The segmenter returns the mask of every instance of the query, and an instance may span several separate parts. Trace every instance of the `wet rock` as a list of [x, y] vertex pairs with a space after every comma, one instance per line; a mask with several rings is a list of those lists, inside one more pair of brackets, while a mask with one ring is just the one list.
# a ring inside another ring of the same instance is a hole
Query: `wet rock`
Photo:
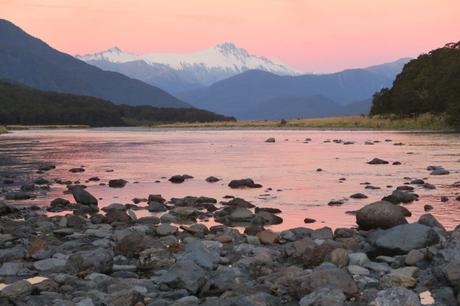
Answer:
[[383, 198], [382, 201], [386, 201], [395, 204], [406, 203], [410, 203], [418, 200], [418, 195], [414, 193], [400, 190], [396, 190], [392, 192], [392, 194]]
[[419, 217], [418, 223], [431, 227], [433, 227], [441, 229], [442, 231], [446, 231], [445, 230], [444, 226], [432, 215], [430, 214], [425, 214]]
[[332, 239], [333, 237], [333, 233], [331, 228], [329, 227], [322, 227], [324, 228], [317, 229], [312, 232], [310, 236], [311, 236], [312, 239], [322, 239], [320, 240], [328, 239]]
[[192, 179], [193, 177], [194, 176], [186, 175], [175, 175], [171, 177], [170, 176], [169, 181], [172, 183], [177, 183], [175, 184], [182, 183], [187, 179]]
[[332, 269], [317, 270], [306, 276], [300, 285], [300, 292], [311, 293], [320, 289], [338, 290], [342, 291], [345, 295], [349, 297], [358, 295], [359, 290], [357, 286], [350, 275], [342, 270], [335, 268], [330, 268]]
[[425, 225], [414, 223], [412, 224], [405, 224], [396, 226], [383, 232], [377, 239], [375, 243], [378, 248], [385, 252], [396, 254], [404, 254], [414, 249], [418, 249], [430, 246], [439, 242], [439, 235], [431, 228]]
[[425, 205], [424, 206], [424, 210], [425, 212], [430, 211], [434, 208], [432, 205], [427, 204]]
[[396, 288], [392, 288], [384, 290], [378, 292], [376, 298], [371, 305], [380, 306], [390, 306], [394, 305], [403, 306], [421, 306], [421, 304], [417, 294], [412, 291], [401, 287]]
[[160, 202], [156, 202], [153, 201], [149, 202], [148, 210], [151, 212], [163, 212], [168, 210], [166, 206], [162, 203]]
[[18, 191], [16, 192], [7, 192], [4, 196], [6, 200], [17, 200], [15, 201], [23, 200], [27, 200], [32, 198], [32, 195], [22, 191]]
[[309, 224], [314, 223], [317, 221], [315, 219], [311, 218], [305, 218], [304, 221], [304, 223]]
[[70, 172], [73, 173], [80, 173], [85, 172], [85, 169], [81, 167], [76, 167], [78, 168], [72, 168], [68, 171]]
[[125, 187], [128, 182], [126, 180], [122, 179], [113, 179], [109, 181], [108, 185], [112, 188], [121, 188]]
[[93, 205], [97, 206], [98, 204], [98, 200], [92, 195], [84, 189], [80, 188], [75, 188], [71, 190], [71, 191], [74, 198], [77, 203], [85, 205]]
[[214, 176], [210, 176], [206, 178], [206, 181], [209, 183], [214, 183], [220, 181], [220, 179]]
[[267, 143], [275, 143], [276, 141], [276, 139], [272, 137], [269, 138], [264, 141]]
[[148, 198], [148, 202], [155, 202], [164, 203], [167, 201], [159, 194], [150, 194]]
[[260, 188], [263, 186], [259, 184], [257, 184], [251, 179], [247, 178], [246, 179], [232, 180], [228, 185], [229, 187], [234, 189], [241, 188]]
[[280, 224], [284, 221], [283, 220], [282, 218], [272, 213], [265, 211], [260, 211], [260, 210], [256, 212], [254, 219], [252, 222], [253, 224], [270, 225]]
[[161, 236], [163, 236], [174, 235], [178, 230], [178, 228], [169, 224], [160, 224], [156, 229], [157, 234]]
[[128, 215], [126, 211], [118, 210], [111, 210], [105, 215], [104, 220], [104, 222], [110, 224], [117, 223], [128, 224], [134, 221], [133, 220], [129, 215]]
[[299, 301], [299, 306], [343, 306], [345, 303], [346, 297], [341, 290], [337, 289], [332, 289], [320, 288], [305, 296]]
[[384, 201], [380, 201], [367, 205], [359, 210], [356, 215], [356, 221], [361, 229], [368, 230], [377, 228], [381, 228], [385, 229], [393, 227], [397, 225], [407, 223], [402, 211], [398, 206], [396, 206], [389, 202]]
[[365, 199], [369, 197], [362, 193], [356, 193], [352, 195], [351, 194], [350, 198], [355, 199]]
[[373, 165], [378, 165], [389, 164], [389, 162], [378, 158], [376, 158], [372, 159], [372, 160], [368, 162], [368, 164]]
[[137, 224], [154, 225], [156, 225], [160, 223], [160, 218], [159, 218], [155, 216], [149, 216], [145, 217], [142, 217], [137, 220]]
[[256, 206], [253, 204], [241, 198], [234, 198], [227, 202], [222, 202], [222, 205], [233, 207], [253, 208]]
[[430, 174], [430, 175], [434, 175], [438, 176], [443, 175], [448, 175], [451, 173], [447, 170], [443, 169], [437, 169], [433, 170]]
[[37, 185], [48, 185], [51, 183], [48, 180], [42, 177], [37, 177], [39, 178], [34, 179], [33, 183]]
[[102, 211], [106, 212], [117, 211], [121, 211], [123, 212], [127, 210], [127, 208], [124, 204], [114, 203], [102, 208]]

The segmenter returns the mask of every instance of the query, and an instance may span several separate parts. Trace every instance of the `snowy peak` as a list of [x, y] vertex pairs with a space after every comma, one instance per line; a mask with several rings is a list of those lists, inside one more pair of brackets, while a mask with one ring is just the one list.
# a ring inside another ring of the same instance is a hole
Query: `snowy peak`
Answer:
[[299, 72], [278, 61], [252, 55], [247, 50], [237, 47], [234, 43], [226, 42], [208, 49], [191, 53], [158, 53], [142, 54], [138, 55], [122, 51], [119, 47], [114, 47], [102, 52], [80, 56], [76, 56], [78, 59], [89, 62], [94, 61], [105, 61], [113, 63], [124, 63], [141, 60], [151, 65], [160, 64], [168, 66], [175, 70], [190, 70], [199, 69], [202, 73], [207, 70], [224, 70], [226, 74], [231, 73], [237, 74], [252, 69], [258, 69], [282, 75], [297, 75]]

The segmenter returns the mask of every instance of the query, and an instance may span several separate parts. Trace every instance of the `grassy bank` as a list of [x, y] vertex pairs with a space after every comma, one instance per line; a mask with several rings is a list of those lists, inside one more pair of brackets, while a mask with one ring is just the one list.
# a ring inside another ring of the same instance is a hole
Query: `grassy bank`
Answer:
[[85, 125], [10, 125], [6, 126], [7, 131], [8, 130], [18, 130], [37, 129], [75, 129], [88, 128], [91, 126]]
[[247, 121], [225, 122], [199, 123], [187, 123], [167, 124], [152, 126], [159, 128], [259, 128], [327, 128], [373, 129], [416, 130], [450, 130], [446, 122], [444, 116], [436, 116], [429, 114], [425, 114], [414, 118], [399, 118], [392, 116], [375, 116], [371, 117], [367, 116], [357, 116], [335, 117], [290, 120], [284, 121], [277, 120], [269, 121]]
[[7, 128], [5, 126], [1, 126], [0, 124], [0, 134], [3, 134], [8, 132]]

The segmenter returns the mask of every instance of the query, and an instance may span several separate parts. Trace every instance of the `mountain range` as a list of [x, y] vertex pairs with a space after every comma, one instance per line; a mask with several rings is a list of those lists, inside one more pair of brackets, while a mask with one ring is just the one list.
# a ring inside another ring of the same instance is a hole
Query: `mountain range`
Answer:
[[79, 59], [105, 70], [119, 72], [131, 77], [141, 80], [154, 86], [158, 86], [176, 94], [187, 90], [196, 89], [208, 86], [216, 82], [250, 70], [258, 70], [270, 72], [279, 75], [297, 75], [299, 72], [278, 61], [253, 55], [232, 43], [226, 42], [198, 52], [178, 54], [170, 53], [154, 53], [138, 55], [124, 51], [116, 47], [98, 53], [75, 56]]
[[149, 105], [159, 107], [191, 107], [191, 105], [181, 101], [163, 90], [119, 73], [105, 71], [52, 48], [44, 42], [31, 36], [9, 21], [0, 19], [0, 79], [8, 79], [37, 89], [91, 96], [121, 104], [136, 105]]
[[402, 59], [395, 62], [362, 69], [352, 69], [330, 74], [310, 74], [291, 76], [281, 76], [269, 72], [257, 70], [251, 70], [215, 83], [208, 87], [178, 94], [178, 97], [197, 107], [243, 119], [273, 119], [306, 117], [338, 115], [365, 114], [369, 112], [372, 97], [374, 93], [385, 87], [390, 87], [395, 77], [409, 59]]

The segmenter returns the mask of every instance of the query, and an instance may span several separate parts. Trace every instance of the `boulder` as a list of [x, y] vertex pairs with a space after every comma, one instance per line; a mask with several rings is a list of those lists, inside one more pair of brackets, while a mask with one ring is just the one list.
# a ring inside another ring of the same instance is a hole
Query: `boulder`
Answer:
[[98, 200], [92, 195], [84, 189], [82, 188], [73, 188], [71, 191], [74, 198], [77, 203], [85, 205], [98, 205]]
[[206, 178], [206, 181], [209, 183], [214, 183], [220, 181], [220, 179], [214, 176], [210, 176]]
[[414, 249], [424, 248], [432, 245], [438, 243], [440, 239], [438, 234], [431, 228], [422, 224], [414, 223], [412, 224], [405, 224], [399, 225], [385, 231], [376, 239], [375, 244], [383, 253], [396, 254], [405, 254]]
[[110, 188], [121, 188], [125, 187], [128, 182], [126, 180], [122, 179], [112, 179], [114, 180], [110, 180], [108, 184]]
[[299, 301], [299, 306], [343, 306], [345, 303], [346, 297], [341, 290], [337, 289], [320, 288], [305, 296]]
[[163, 203], [159, 202], [152, 201], [150, 202], [149, 203], [148, 210], [151, 212], [163, 212], [168, 210], [167, 207]]
[[232, 180], [228, 185], [229, 187], [234, 189], [241, 188], [260, 188], [263, 186], [259, 184], [257, 184], [251, 179], [247, 178], [246, 179]]
[[267, 143], [275, 143], [276, 141], [276, 139], [272, 137], [269, 138], [264, 141]]
[[368, 164], [373, 165], [378, 165], [389, 164], [389, 162], [385, 160], [377, 158], [376, 158], [372, 159], [372, 160], [368, 162]]
[[160, 276], [158, 280], [158, 284], [163, 284], [167, 286], [172, 289], [185, 289], [192, 294], [196, 294], [200, 289], [206, 282], [206, 273], [204, 269], [197, 265], [194, 261], [191, 260], [177, 261], [168, 271]]
[[398, 190], [394, 190], [391, 195], [382, 198], [382, 201], [386, 201], [392, 203], [392, 204], [409, 203], [413, 202], [418, 200], [418, 195], [414, 193], [408, 191]]
[[401, 209], [397, 206], [389, 202], [384, 201], [380, 201], [367, 205], [359, 210], [356, 215], [356, 221], [360, 228], [364, 230], [368, 230], [378, 228], [388, 229], [397, 225], [403, 224], [407, 222]]
[[279, 235], [278, 234], [273, 232], [270, 230], [265, 230], [258, 232], [256, 235], [259, 239], [261, 243], [266, 244], [273, 244], [278, 241], [279, 237]]
[[105, 249], [99, 248], [91, 250], [85, 251], [80, 251], [71, 255], [68, 260], [66, 266], [66, 270], [73, 274], [76, 274], [83, 271], [92, 272], [107, 273], [111, 271], [113, 263], [113, 253]]
[[380, 280], [379, 286], [383, 289], [397, 287], [402, 287], [411, 288], [416, 286], [417, 282], [416, 278], [418, 273], [418, 268], [414, 267], [406, 267], [393, 270], [389, 273], [383, 276]]

